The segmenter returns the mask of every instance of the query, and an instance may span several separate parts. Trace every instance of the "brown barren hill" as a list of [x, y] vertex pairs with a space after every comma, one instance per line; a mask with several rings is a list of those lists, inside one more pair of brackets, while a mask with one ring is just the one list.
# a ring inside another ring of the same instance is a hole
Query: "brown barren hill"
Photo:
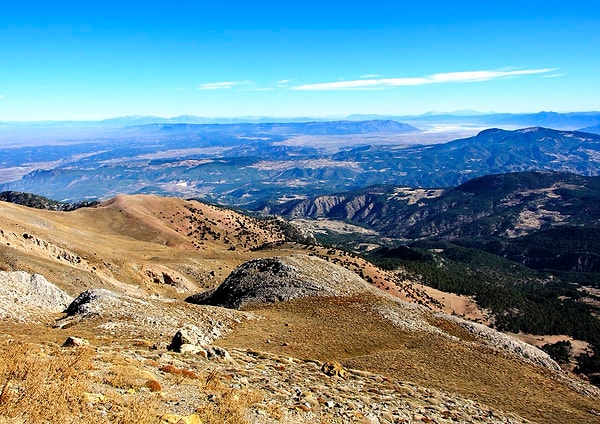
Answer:
[[251, 252], [262, 246], [282, 241], [284, 237], [273, 221], [255, 219], [235, 212], [194, 201], [152, 196], [139, 195], [135, 196], [120, 196], [96, 207], [79, 209], [71, 212], [56, 212], [33, 209], [0, 201], [0, 261], [6, 270], [22, 270], [35, 273], [42, 269], [44, 275], [74, 295], [83, 289], [95, 287], [108, 287], [135, 294], [167, 293], [171, 295], [213, 287], [225, 278], [234, 267], [247, 260], [265, 254]]

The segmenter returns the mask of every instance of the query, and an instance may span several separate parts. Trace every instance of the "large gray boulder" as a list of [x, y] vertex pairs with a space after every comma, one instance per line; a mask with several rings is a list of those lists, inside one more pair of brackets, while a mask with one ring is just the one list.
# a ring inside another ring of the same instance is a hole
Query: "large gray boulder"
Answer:
[[299, 298], [333, 296], [348, 296], [359, 292], [372, 291], [372, 287], [356, 274], [342, 267], [313, 256], [303, 255], [295, 255], [287, 257], [272, 257], [253, 260], [246, 262], [232, 272], [220, 286], [213, 290], [193, 295], [185, 300], [192, 303], [220, 306], [237, 309], [247, 306], [281, 302]]
[[121, 305], [124, 301], [124, 297], [106, 289], [90, 289], [81, 293], [71, 302], [66, 310], [67, 316], [79, 316], [86, 318], [101, 316], [108, 310], [115, 307], [122, 307]]

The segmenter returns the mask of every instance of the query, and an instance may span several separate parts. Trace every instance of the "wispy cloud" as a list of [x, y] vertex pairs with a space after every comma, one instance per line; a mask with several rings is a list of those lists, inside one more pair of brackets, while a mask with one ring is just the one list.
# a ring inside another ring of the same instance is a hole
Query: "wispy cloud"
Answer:
[[280, 88], [287, 88], [289, 84], [290, 81], [286, 79], [282, 79], [282, 80], [277, 81], [277, 87]]
[[553, 78], [562, 77], [566, 75], [567, 74], [559, 73], [551, 73], [553, 74], [541, 75], [540, 78]]
[[234, 87], [245, 86], [254, 84], [250, 81], [225, 81], [223, 82], [218, 82], [204, 83], [199, 85], [198, 90], [215, 90], [230, 89]]
[[360, 78], [363, 79], [367, 79], [378, 78], [382, 76], [381, 74], [377, 74], [374, 73], [370, 74], [366, 74], [360, 75]]
[[540, 69], [508, 70], [488, 70], [472, 71], [441, 73], [420, 77], [382, 78], [374, 78], [307, 84], [291, 87], [294, 90], [316, 91], [335, 90], [350, 90], [379, 89], [406, 86], [414, 86], [431, 84], [450, 83], [457, 83], [478, 82], [532, 75], [545, 74], [556, 71], [556, 69], [550, 68], [544, 68]]

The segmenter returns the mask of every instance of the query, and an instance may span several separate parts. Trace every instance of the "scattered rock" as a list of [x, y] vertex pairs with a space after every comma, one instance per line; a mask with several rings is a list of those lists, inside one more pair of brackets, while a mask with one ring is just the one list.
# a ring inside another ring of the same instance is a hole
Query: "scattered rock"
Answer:
[[167, 343], [163, 341], [160, 341], [155, 343], [150, 346], [150, 350], [166, 351], [170, 345]]
[[62, 347], [76, 347], [89, 346], [89, 341], [83, 338], [71, 336], [69, 336], [62, 345]]
[[178, 347], [175, 351], [182, 354], [199, 354], [203, 352], [204, 352], [202, 348], [202, 347], [196, 345], [190, 344], [182, 344], [182, 345]]
[[343, 367], [339, 362], [335, 361], [326, 361], [321, 367], [322, 372], [329, 376], [337, 376], [342, 378], [346, 378], [347, 374], [347, 370], [343, 368]]
[[230, 360], [231, 358], [230, 354], [229, 353], [226, 349], [216, 346], [208, 346], [204, 351], [207, 358], [209, 359]]
[[89, 404], [94, 404], [104, 402], [106, 401], [106, 397], [105, 395], [101, 393], [97, 393], [83, 392], [82, 396], [84, 403]]

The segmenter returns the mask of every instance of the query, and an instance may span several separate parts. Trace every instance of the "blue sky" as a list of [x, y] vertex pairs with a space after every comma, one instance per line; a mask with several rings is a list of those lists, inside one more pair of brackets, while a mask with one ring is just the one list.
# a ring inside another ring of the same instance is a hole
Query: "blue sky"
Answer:
[[184, 114], [204, 116], [339, 116], [353, 113], [402, 115], [438, 111], [472, 110], [505, 112], [570, 111], [600, 110], [600, 7], [593, 1], [555, 2], [551, 1], [453, 2], [413, 5], [389, 1], [220, 2], [78, 1], [21, 1], [3, 5], [0, 17], [0, 120], [85, 120], [137, 114], [169, 117]]

